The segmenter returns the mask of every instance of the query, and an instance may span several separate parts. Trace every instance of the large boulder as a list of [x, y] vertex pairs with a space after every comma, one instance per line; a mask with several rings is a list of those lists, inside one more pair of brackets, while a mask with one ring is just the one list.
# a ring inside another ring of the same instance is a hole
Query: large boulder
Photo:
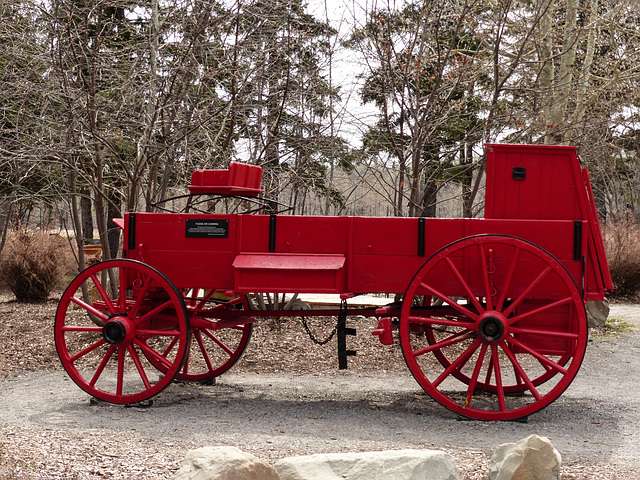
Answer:
[[560, 453], [556, 450], [547, 438], [536, 435], [532, 435], [518, 442], [500, 445], [495, 451], [489, 465], [489, 480], [558, 480], [561, 461]]
[[277, 472], [271, 467], [254, 456], [235, 447], [228, 446], [216, 447], [207, 446], [188, 452], [180, 469], [170, 480], [280, 480]]
[[440, 451], [418, 450], [399, 450], [376, 452], [319, 454], [306, 456], [290, 457], [279, 460], [274, 466], [279, 475], [281, 480], [431, 480], [459, 480], [458, 470], [451, 456]]

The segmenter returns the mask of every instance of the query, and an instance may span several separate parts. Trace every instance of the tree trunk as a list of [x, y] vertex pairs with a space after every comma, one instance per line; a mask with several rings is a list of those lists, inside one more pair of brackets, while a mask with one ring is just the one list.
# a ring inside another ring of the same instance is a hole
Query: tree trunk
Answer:
[[422, 215], [420, 216], [431, 218], [436, 218], [437, 206], [436, 201], [438, 188], [436, 183], [434, 179], [430, 178], [426, 180], [425, 191], [423, 196], [424, 200], [422, 207]]
[[463, 218], [471, 218], [473, 215], [473, 201], [471, 197], [473, 178], [473, 170], [472, 166], [473, 162], [473, 143], [466, 143], [461, 146], [460, 153], [461, 158], [460, 163], [465, 169], [462, 178], [463, 213]]
[[118, 252], [120, 251], [120, 236], [121, 230], [113, 221], [114, 218], [119, 218], [122, 216], [121, 209], [122, 201], [120, 193], [115, 189], [110, 189], [109, 200], [107, 208], [107, 220], [109, 249], [111, 253], [111, 258], [115, 258], [120, 256]]
[[573, 72], [576, 52], [577, 40], [577, 18], [578, 0], [571, 0], [567, 3], [566, 10], [566, 17], [565, 21], [563, 49], [561, 56], [561, 62], [557, 77], [557, 83], [554, 84], [553, 90], [549, 95], [552, 99], [551, 115], [550, 116], [551, 135], [549, 135], [551, 143], [558, 144], [564, 144], [567, 125], [567, 110], [568, 100], [573, 90]]
[[92, 212], [92, 202], [90, 193], [89, 189], [84, 189], [80, 195], [80, 205], [82, 230], [82, 234], [85, 240], [93, 240], [94, 236], [93, 237], [94, 226]]
[[[582, 68], [580, 82], [573, 121], [578, 124], [582, 122], [586, 108], [586, 99], [591, 76], [590, 70], [593, 63], [595, 48], [595, 43], [597, 31], [597, 22], [598, 8], [599, 4], [598, 0], [592, 0], [589, 20], [591, 25], [589, 31], [586, 52], [584, 62]], [[570, 137], [575, 138], [575, 134]]]
[[[544, 112], [545, 117], [544, 120], [545, 128], [547, 132], [553, 127], [553, 121], [552, 106], [550, 104], [553, 97], [552, 91], [555, 73], [553, 61], [553, 39], [552, 30], [554, 22], [553, 9], [553, 0], [544, 0], [541, 13], [540, 29], [542, 38], [540, 50], [540, 57], [541, 69], [539, 77], [539, 85], [541, 90], [546, 97]], [[551, 135], [545, 135], [545, 143], [549, 144], [553, 142]]]

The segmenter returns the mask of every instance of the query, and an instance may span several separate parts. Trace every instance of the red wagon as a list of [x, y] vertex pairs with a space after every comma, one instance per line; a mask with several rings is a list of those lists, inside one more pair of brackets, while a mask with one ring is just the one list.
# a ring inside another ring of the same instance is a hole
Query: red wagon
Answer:
[[[69, 285], [59, 304], [55, 326], [55, 344], [67, 374], [88, 394], [111, 403], [133, 403], [147, 400], [176, 380], [210, 381], [230, 368], [243, 354], [256, 318], [290, 316], [291, 310], [256, 310], [255, 294], [292, 293], [338, 293], [343, 300], [338, 322], [340, 367], [346, 366], [345, 316], [355, 314], [379, 318], [376, 334], [383, 343], [393, 343], [395, 329], [408, 367], [421, 387], [441, 405], [470, 418], [505, 420], [527, 416], [550, 404], [567, 388], [579, 370], [588, 340], [585, 301], [602, 299], [612, 285], [588, 174], [581, 166], [574, 147], [554, 146], [487, 145], [485, 218], [477, 219], [322, 217], [261, 214], [259, 208], [247, 207], [247, 213], [208, 213], [214, 198], [226, 203], [238, 196], [237, 207], [259, 201], [261, 167], [232, 163], [229, 170], [195, 171], [183, 213], [127, 213], [120, 223], [124, 231], [124, 257], [88, 267]], [[364, 294], [391, 293], [401, 300], [382, 307], [350, 308], [349, 298]], [[335, 315], [335, 311], [305, 310], [294, 315]]]

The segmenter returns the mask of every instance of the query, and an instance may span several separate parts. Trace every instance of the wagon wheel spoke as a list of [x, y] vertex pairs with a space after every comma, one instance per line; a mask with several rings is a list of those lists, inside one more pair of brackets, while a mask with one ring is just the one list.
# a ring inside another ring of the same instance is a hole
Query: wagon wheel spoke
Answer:
[[156, 316], [161, 312], [174, 305], [172, 300], [168, 300], [155, 308], [149, 312], [139, 317], [134, 320], [134, 326], [138, 325], [143, 324], [152, 318]]
[[561, 306], [569, 304], [574, 300], [570, 297], [565, 297], [565, 298], [546, 304], [537, 308], [520, 314], [515, 315], [509, 318], [509, 324], [513, 325], [520, 321], [535, 315], [537, 315]]
[[511, 284], [518, 260], [520, 255], [521, 249], [516, 247], [512, 256], [510, 260], [506, 275], [502, 285], [499, 298], [496, 306], [496, 310], [502, 311], [504, 307], [504, 303], [506, 299], [506, 296]]
[[551, 267], [549, 266], [540, 273], [529, 285], [504, 311], [504, 315], [508, 316], [521, 304], [523, 300], [529, 296], [532, 290], [544, 280], [544, 279], [551, 271]]
[[[205, 345], [200, 331], [196, 331], [198, 332], [194, 332], [194, 337], [195, 337], [207, 367], [210, 371], [214, 369], [213, 363]], [[185, 370], [183, 370], [183, 373], [189, 373]], [[205, 332], [209, 335], [211, 334], [208, 331]], [[230, 351], [230, 356], [232, 353]]]
[[100, 296], [105, 303], [108, 311], [110, 315], [113, 315], [117, 312], [114, 305], [101, 282], [95, 274], [90, 277], [94, 284]]
[[[184, 366], [177, 378], [187, 381], [207, 381], [222, 374], [237, 362], [247, 345], [251, 334], [252, 324], [239, 326], [234, 326], [215, 331], [207, 328], [201, 327], [194, 328], [192, 334], [195, 340], [192, 344]], [[221, 333], [226, 338], [220, 338]]]
[[206, 336], [210, 338], [224, 351], [230, 356], [233, 355], [234, 351], [233, 349], [229, 347], [210, 331], [209, 330], [205, 330], [204, 332]]
[[465, 365], [471, 356], [477, 349], [480, 345], [480, 341], [476, 339], [458, 358], [458, 359], [451, 364], [437, 379], [432, 382], [434, 387], [438, 387], [445, 379], [451, 375], [453, 371], [460, 369]]
[[[183, 367], [177, 378], [184, 381], [192, 381], [209, 382], [229, 369], [240, 359], [247, 346], [251, 336], [253, 326], [249, 318], [239, 318], [235, 315], [238, 310], [246, 310], [249, 315], [249, 305], [246, 297], [242, 296], [225, 301], [212, 300], [215, 290], [209, 290], [203, 297], [197, 297], [197, 302], [191, 310], [193, 318], [192, 335], [195, 341], [190, 344], [190, 348]], [[207, 321], [208, 317], [221, 321]], [[192, 293], [203, 290], [194, 288]]]
[[79, 359], [89, 354], [106, 343], [105, 339], [100, 339], [91, 345], [85, 348], [69, 358], [70, 363], [75, 363]]
[[409, 316], [409, 322], [415, 324], [419, 324], [433, 326], [440, 326], [463, 327], [471, 327], [473, 324], [473, 322], [464, 320], [451, 320], [447, 319], [437, 318], [422, 316]]
[[460, 332], [458, 332], [438, 342], [413, 352], [414, 356], [423, 355], [430, 352], [434, 350], [440, 350], [446, 347], [448, 347], [464, 341], [468, 338], [465, 337], [470, 334], [471, 330], [465, 329]]
[[85, 310], [89, 313], [95, 315], [97, 318], [106, 323], [108, 321], [108, 317], [101, 311], [86, 303], [82, 300], [74, 296], [70, 298], [70, 301]]
[[172, 362], [169, 359], [158, 352], [146, 343], [137, 339], [134, 340], [134, 344], [139, 347], [146, 357], [151, 361], [152, 359], [158, 362], [166, 368], [170, 368], [172, 366]]
[[171, 340], [169, 344], [163, 352], [161, 356], [168, 357], [170, 353], [178, 342], [179, 338], [178, 335]]
[[129, 315], [134, 319], [138, 313], [138, 312], [146, 297], [152, 281], [151, 277], [146, 277], [143, 283], [141, 290], [138, 294], [138, 296], [133, 306], [129, 312]]
[[485, 308], [480, 304], [475, 295], [472, 291], [471, 288], [459, 271], [450, 257], [446, 257], [445, 261], [447, 265], [461, 285], [466, 293], [467, 298], [471, 301], [479, 313], [485, 312]]
[[505, 395], [502, 380], [502, 372], [501, 372], [499, 359], [497, 347], [496, 345], [491, 345], [491, 363], [493, 367], [497, 390], [498, 402], [500, 412], [506, 412], [506, 406]]
[[151, 388], [151, 384], [149, 380], [145, 370], [140, 359], [140, 358], [132, 345], [127, 345], [127, 349], [141, 378], [144, 384], [147, 389]]
[[542, 397], [525, 371], [518, 361], [515, 355], [511, 349], [507, 344], [503, 342], [500, 346], [507, 356], [512, 364], [517, 373], [518, 379], [524, 382], [528, 389], [532, 394], [536, 400], [541, 400]]
[[112, 344], [108, 349], [106, 354], [98, 366], [92, 378], [89, 383], [91, 386], [95, 386], [96, 383], [102, 374], [106, 366], [116, 349]]
[[454, 300], [450, 297], [439, 291], [433, 287], [425, 283], [421, 283], [419, 288], [426, 290], [430, 294], [441, 300], [456, 310], [463, 315], [473, 320], [477, 319], [478, 315], [459, 304]]
[[[131, 270], [125, 267], [118, 270], [118, 301], [121, 309], [126, 309], [127, 303], [127, 283]], [[114, 269], [108, 269], [109, 272], [115, 277]], [[114, 291], [114, 295], [116, 294]]]
[[94, 332], [101, 333], [103, 329], [102, 327], [94, 326], [86, 325], [88, 326], [68, 326], [62, 327], [62, 331], [65, 332]]
[[182, 333], [178, 330], [164, 330], [142, 329], [138, 329], [138, 334], [144, 337], [177, 337]]
[[534, 328], [519, 328], [515, 327], [510, 329], [511, 334], [519, 334], [542, 335], [548, 337], [564, 338], [569, 339], [576, 340], [579, 338], [579, 334], [570, 332], [563, 332], [555, 331], [550, 329]]
[[491, 380], [493, 376], [494, 366], [494, 365], [493, 361], [490, 361], [487, 368], [485, 380], [485, 384], [491, 384]]
[[567, 374], [567, 370], [561, 365], [548, 358], [547, 357], [512, 337], [509, 337], [507, 341], [524, 350], [532, 356], [534, 357], [541, 363], [550, 369], [565, 375]]
[[465, 401], [465, 408], [469, 406], [472, 398], [475, 392], [478, 379], [484, 360], [484, 359], [488, 346], [487, 344], [482, 344], [471, 379], [471, 380], [467, 389], [467, 393]]
[[125, 363], [125, 355], [126, 347], [117, 347], [117, 379], [116, 394], [121, 396], [123, 392], [124, 377]]
[[487, 306], [487, 310], [493, 310], [492, 300], [493, 292], [491, 291], [491, 287], [489, 277], [489, 265], [487, 261], [486, 254], [482, 244], [478, 244], [477, 247], [479, 253], [479, 257], [481, 261], [481, 278], [482, 278], [485, 295], [486, 302]]

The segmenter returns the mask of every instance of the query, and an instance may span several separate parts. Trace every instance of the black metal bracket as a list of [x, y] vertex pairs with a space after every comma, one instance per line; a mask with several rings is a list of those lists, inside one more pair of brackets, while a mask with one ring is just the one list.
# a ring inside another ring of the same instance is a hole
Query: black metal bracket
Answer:
[[277, 214], [271, 214], [269, 218], [269, 230], [268, 251], [273, 254], [276, 250], [276, 236], [277, 228], [276, 230], [277, 220]]
[[425, 256], [425, 225], [426, 223], [425, 218], [421, 217], [418, 220], [418, 256], [423, 257]]
[[127, 228], [128, 226], [128, 250], [136, 250], [136, 213], [129, 213], [128, 223]]
[[347, 303], [344, 298], [341, 303], [340, 311], [338, 316], [337, 329], [338, 357], [340, 370], [347, 369], [347, 356], [356, 356], [356, 351], [346, 349], [346, 335], [355, 336], [356, 334], [356, 328], [346, 328], [347, 308]]
[[582, 234], [583, 236], [582, 225], [583, 227], [582, 221], [575, 221], [574, 224], [573, 247], [573, 261], [580, 261], [582, 257]]

